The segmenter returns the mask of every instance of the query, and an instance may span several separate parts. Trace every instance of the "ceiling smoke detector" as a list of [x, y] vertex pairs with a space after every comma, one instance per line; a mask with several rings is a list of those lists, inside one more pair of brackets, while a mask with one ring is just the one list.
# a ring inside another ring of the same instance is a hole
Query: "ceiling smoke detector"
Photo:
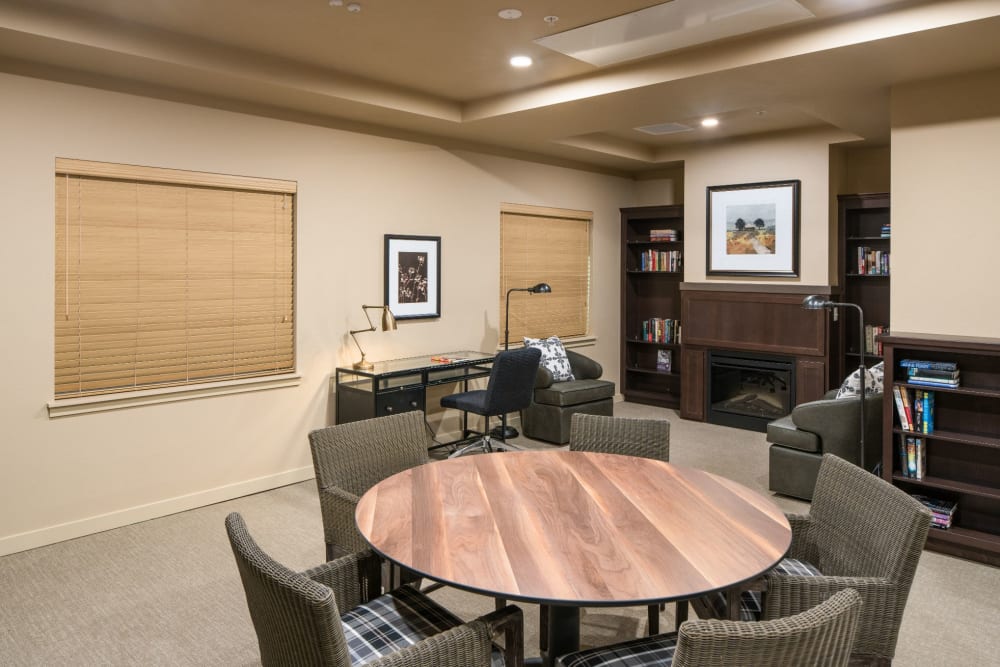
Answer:
[[508, 20], [512, 20], [519, 19], [523, 15], [522, 11], [514, 8], [510, 8], [508, 9], [503, 9], [498, 12], [498, 16], [503, 19]]

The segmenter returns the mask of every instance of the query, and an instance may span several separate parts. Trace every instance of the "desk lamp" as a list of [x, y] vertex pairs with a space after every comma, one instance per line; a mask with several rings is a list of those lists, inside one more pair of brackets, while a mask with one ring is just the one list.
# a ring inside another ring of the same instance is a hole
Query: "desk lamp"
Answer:
[[860, 387], [860, 422], [859, 443], [860, 449], [858, 461], [860, 468], [865, 469], [865, 421], [866, 377], [867, 373], [865, 365], [865, 341], [864, 316], [862, 308], [858, 304], [843, 302], [834, 302], [819, 295], [809, 295], [802, 301], [802, 308], [810, 310], [831, 310], [835, 308], [853, 308], [858, 311], [859, 327], [859, 370], [858, 368]]
[[[508, 290], [506, 294], [505, 317], [505, 327], [504, 350], [509, 350], [509, 312], [510, 296], [513, 291], [523, 291], [532, 294], [551, 293], [551, 288], [549, 284], [541, 282], [530, 287], [524, 288], [512, 288]], [[517, 437], [519, 433], [514, 427], [506, 425], [506, 414], [501, 417], [501, 425], [491, 431], [491, 436], [504, 440], [511, 438]]]
[[371, 321], [368, 310], [375, 309], [382, 309], [381, 330], [384, 331], [396, 330], [397, 327], [395, 317], [387, 305], [378, 306], [368, 305], [363, 305], [362, 308], [368, 322], [369, 327], [365, 329], [352, 330], [349, 332], [356, 345], [361, 353], [361, 360], [353, 364], [353, 368], [359, 370], [373, 370], [373, 364], [365, 359], [365, 353], [358, 342], [355, 334], [367, 332], [375, 331], [376, 327]]

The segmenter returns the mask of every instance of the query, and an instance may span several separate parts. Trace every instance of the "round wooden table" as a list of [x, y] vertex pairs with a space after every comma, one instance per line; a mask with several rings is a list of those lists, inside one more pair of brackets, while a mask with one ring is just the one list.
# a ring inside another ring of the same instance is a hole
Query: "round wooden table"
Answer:
[[548, 653], [553, 657], [579, 648], [579, 607], [644, 605], [688, 599], [754, 579], [780, 561], [790, 546], [791, 529], [782, 511], [768, 499], [735, 482], [706, 472], [651, 459], [605, 454], [552, 450], [476, 455], [429, 463], [394, 475], [371, 488], [357, 505], [356, 520], [362, 536], [384, 557], [428, 578], [485, 595], [550, 605]]

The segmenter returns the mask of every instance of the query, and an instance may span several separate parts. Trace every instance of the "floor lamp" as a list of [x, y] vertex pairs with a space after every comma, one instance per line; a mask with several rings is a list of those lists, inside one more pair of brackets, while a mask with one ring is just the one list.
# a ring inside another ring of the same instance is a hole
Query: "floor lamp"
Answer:
[[[551, 288], [549, 284], [542, 282], [526, 288], [512, 288], [508, 290], [506, 294], [505, 315], [504, 350], [509, 350], [509, 324], [510, 296], [512, 292], [519, 291], [523, 291], [532, 294], [551, 293]], [[519, 435], [518, 431], [513, 427], [506, 424], [506, 414], [501, 416], [501, 426], [494, 428], [491, 432], [491, 436], [504, 440], [515, 437]]]
[[858, 340], [860, 361], [858, 370], [860, 386], [860, 397], [859, 466], [867, 471], [865, 464], [865, 432], [866, 428], [865, 415], [866, 391], [865, 340], [864, 315], [862, 308], [857, 304], [845, 302], [834, 302], [819, 295], [810, 295], [803, 300], [802, 307], [808, 310], [832, 310], [836, 308], [853, 308], [858, 311], [859, 327], [859, 336]]

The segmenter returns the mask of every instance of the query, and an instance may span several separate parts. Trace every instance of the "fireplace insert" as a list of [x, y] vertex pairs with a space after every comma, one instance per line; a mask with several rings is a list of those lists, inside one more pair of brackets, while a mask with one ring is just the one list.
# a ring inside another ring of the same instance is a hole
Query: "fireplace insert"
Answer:
[[794, 360], [788, 357], [744, 352], [710, 351], [708, 357], [708, 382], [706, 414], [707, 422], [764, 432], [769, 422], [789, 413], [794, 405]]

